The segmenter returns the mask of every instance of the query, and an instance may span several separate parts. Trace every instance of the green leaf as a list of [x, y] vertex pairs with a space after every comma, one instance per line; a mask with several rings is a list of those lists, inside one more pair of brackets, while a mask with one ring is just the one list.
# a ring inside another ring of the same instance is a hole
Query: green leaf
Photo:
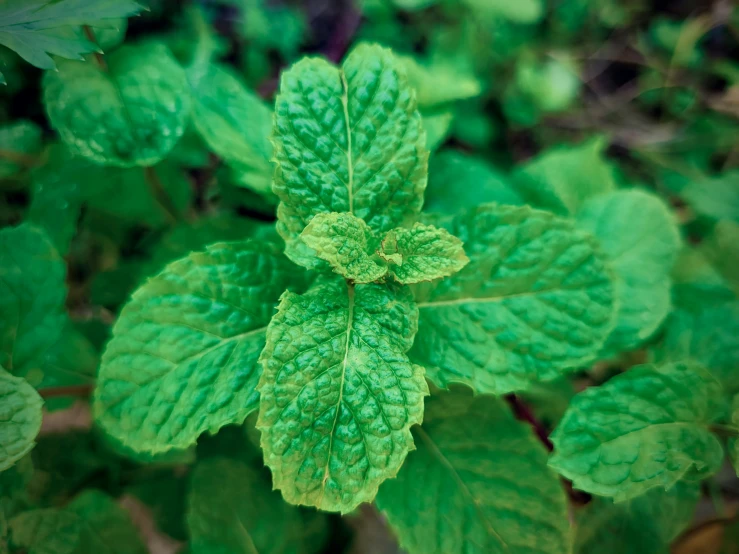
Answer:
[[2, 447], [0, 451], [0, 472], [7, 470], [28, 453], [35, 445], [34, 441], [41, 427], [43, 401], [34, 388], [21, 378], [15, 377], [0, 367], [0, 437], [2, 437]]
[[705, 306], [696, 311], [677, 310], [672, 313], [667, 323], [661, 358], [670, 361], [676, 361], [686, 359], [695, 359], [707, 368], [724, 386], [730, 392], [739, 392], [739, 337], [739, 300], [713, 306]]
[[441, 109], [439, 110], [431, 110], [422, 112], [422, 123], [426, 138], [426, 148], [431, 152], [435, 151], [446, 139], [450, 131], [454, 118], [454, 113], [447, 109]]
[[220, 552], [236, 554], [304, 553], [305, 549], [303, 542], [303, 522], [300, 511], [295, 507], [284, 502], [278, 493], [272, 490], [268, 479], [242, 462], [233, 460], [213, 458], [199, 463], [192, 475], [188, 502], [187, 519], [190, 535], [190, 546], [193, 554], [207, 554]]
[[26, 168], [32, 166], [42, 147], [42, 131], [39, 126], [28, 120], [18, 120], [0, 127], [0, 179], [12, 177]]
[[23, 376], [38, 368], [39, 361], [45, 353], [57, 340], [61, 334], [66, 320], [64, 305], [67, 293], [65, 283], [66, 265], [43, 232], [27, 224], [16, 227], [0, 229], [0, 259], [4, 260], [0, 266], [0, 365], [15, 375]]
[[727, 442], [727, 446], [730, 458], [737, 474], [739, 477], [739, 437], [739, 412], [739, 393], [733, 397], [731, 412], [731, 423], [735, 431], [734, 436], [730, 437]]
[[461, 270], [469, 261], [463, 249], [462, 241], [445, 230], [417, 222], [411, 229], [398, 228], [389, 232], [382, 240], [382, 249], [379, 253], [381, 257], [391, 264], [390, 271], [399, 282], [405, 284], [412, 284], [447, 277]]
[[94, 490], [89, 490], [82, 493], [63, 509], [41, 509], [25, 512], [13, 518], [10, 522], [13, 543], [28, 550], [28, 554], [84, 554], [88, 553], [103, 554], [146, 554], [147, 550], [125, 510], [117, 505], [115, 501], [104, 493]]
[[701, 215], [715, 219], [728, 219], [739, 223], [739, 170], [726, 172], [720, 175], [700, 180], [691, 181], [682, 191], [682, 195], [689, 204]]
[[527, 24], [532, 24], [541, 20], [545, 13], [545, 8], [543, 0], [519, 0], [515, 2], [511, 2], [507, 0], [461, 0], [476, 14], [484, 17], [503, 18], [516, 23]]
[[408, 290], [374, 284], [353, 286], [337, 279], [315, 286], [301, 296], [288, 292], [282, 296], [278, 310], [268, 328], [266, 345], [260, 359], [264, 369], [259, 385], [261, 401], [258, 424], [266, 464], [272, 471], [275, 486], [289, 503], [315, 506], [322, 510], [348, 512], [360, 504], [373, 499], [381, 482], [395, 475], [414, 444], [409, 428], [423, 418], [423, 397], [428, 391], [421, 367], [411, 364], [406, 356], [417, 327], [417, 311]]
[[410, 56], [398, 56], [399, 60], [405, 65], [410, 85], [416, 90], [416, 96], [419, 108], [423, 109], [437, 107], [443, 104], [448, 104], [452, 102], [477, 97], [481, 92], [482, 86], [479, 80], [470, 72], [464, 72], [450, 60], [435, 60], [431, 64], [426, 64]]
[[[83, 173], [77, 163], [70, 161], [70, 155], [62, 145], [54, 145], [47, 150], [48, 159], [45, 164], [33, 171], [31, 181], [32, 199], [27, 216], [28, 222], [44, 230], [60, 254], [64, 255], [68, 252], [70, 244], [76, 232], [81, 209], [82, 197], [80, 184]], [[96, 186], [100, 186], [100, 182], [96, 179]]]
[[[67, 320], [57, 341], [46, 352], [39, 364], [41, 378], [37, 383], [35, 373], [28, 373], [27, 378], [39, 389], [93, 384], [99, 363], [99, 355], [90, 341]], [[52, 411], [69, 407], [74, 401], [73, 396], [49, 398], [45, 403], [45, 407], [48, 411]]]
[[712, 235], [707, 240], [703, 242], [701, 250], [713, 265], [732, 287], [737, 294], [739, 294], [739, 265], [736, 260], [739, 260], [739, 224], [729, 220], [723, 220], [718, 222], [714, 228]]
[[15, 51], [29, 63], [43, 69], [52, 69], [56, 66], [49, 54], [71, 59], [80, 59], [83, 54], [98, 50], [98, 46], [91, 42], [70, 32], [64, 27], [90, 25], [103, 20], [128, 17], [138, 13], [144, 8], [139, 3], [129, 0], [7, 0], [0, 7], [0, 43]]
[[424, 210], [454, 215], [462, 210], [475, 207], [482, 203], [493, 202], [512, 205], [523, 205], [524, 201], [515, 190], [507, 177], [487, 164], [483, 159], [452, 150], [445, 150], [432, 156], [430, 160], [429, 179]]
[[391, 526], [396, 531], [401, 546], [410, 554], [447, 554], [451, 552], [473, 554], [559, 554], [570, 551], [570, 536], [565, 493], [555, 474], [546, 465], [546, 452], [525, 424], [515, 421], [506, 406], [499, 400], [482, 397], [473, 398], [468, 391], [458, 390], [452, 393], [443, 393], [428, 400], [424, 424], [413, 429], [417, 451], [411, 453], [396, 478], [383, 483], [377, 498], [377, 506], [386, 515]]
[[211, 63], [204, 71], [196, 66], [190, 68], [189, 72], [193, 93], [193, 119], [198, 132], [213, 151], [242, 175], [241, 181], [248, 184], [250, 188], [262, 194], [271, 195], [271, 182], [274, 171], [270, 161], [272, 154], [272, 146], [269, 140], [272, 127], [273, 114], [264, 102], [244, 86], [227, 67]]
[[659, 366], [646, 365], [633, 368], [598, 387], [592, 387], [576, 395], [562, 421], [551, 437], [556, 448], [548, 464], [573, 482], [573, 486], [591, 493], [611, 497], [617, 502], [629, 500], [657, 487], [668, 489], [684, 477], [708, 477], [720, 468], [723, 457], [722, 445], [709, 429], [710, 423], [723, 414], [722, 397], [723, 391], [719, 382], [698, 364], [693, 362], [667, 364]]
[[616, 327], [605, 345], [605, 350], [611, 355], [637, 347], [655, 333], [671, 310], [670, 291], [670, 272], [677, 258], [680, 247], [680, 234], [674, 217], [667, 206], [656, 196], [640, 190], [634, 189], [619, 191], [597, 197], [586, 202], [579, 213], [577, 220], [579, 226], [593, 234], [599, 241], [617, 275], [616, 294], [619, 304]]
[[310, 265], [312, 257], [300, 253], [301, 245], [295, 243], [298, 236], [316, 214], [326, 212], [348, 212], [364, 220], [374, 232], [383, 233], [402, 224], [421, 211], [426, 183], [428, 154], [412, 88], [409, 84], [403, 65], [387, 50], [378, 46], [363, 44], [353, 50], [340, 69], [319, 58], [305, 58], [282, 74], [280, 92], [276, 100], [274, 133], [273, 138], [277, 166], [272, 189], [281, 201], [278, 210], [278, 231], [287, 243], [287, 253], [294, 260]]
[[611, 164], [607, 161], [604, 155], [606, 144], [604, 139], [596, 138], [575, 146], [559, 146], [551, 148], [529, 161], [515, 172], [514, 176], [522, 190], [533, 204], [561, 215], [575, 215], [585, 201], [595, 196], [612, 191], [615, 187], [615, 181]]
[[224, 425], [242, 422], [257, 407], [259, 398], [255, 389], [260, 373], [257, 358], [264, 344], [266, 327], [279, 296], [289, 284], [300, 284], [301, 274], [279, 253], [276, 244], [248, 242], [221, 243], [172, 263], [138, 290], [122, 311], [102, 359], [93, 406], [96, 420], [107, 432], [132, 450], [154, 454], [191, 446], [204, 431], [214, 432]]
[[121, 167], [148, 166], [158, 163], [170, 152], [184, 132], [189, 119], [191, 102], [189, 87], [186, 75], [164, 45], [156, 43], [122, 46], [106, 59], [107, 70], [90, 62], [60, 61], [58, 71], [47, 72], [43, 81], [44, 102], [50, 121], [70, 150], [96, 163]]
[[615, 503], [610, 500], [596, 499], [586, 506], [578, 518], [574, 553], [579, 554], [632, 554], [636, 553], [666, 554], [670, 543], [690, 524], [700, 497], [700, 487], [699, 483], [679, 482], [667, 491], [659, 488], [651, 489], [644, 494], [627, 502]]
[[387, 266], [374, 259], [372, 255], [379, 245], [370, 228], [363, 220], [349, 213], [322, 213], [315, 216], [299, 236], [307, 246], [316, 251], [317, 256], [331, 265], [335, 272], [356, 283], [369, 283], [381, 279], [387, 272]]
[[426, 368], [428, 378], [441, 388], [453, 383], [466, 384], [479, 393], [500, 394], [527, 389], [532, 382], [555, 379], [565, 371], [581, 367], [593, 361], [613, 328], [614, 308], [612, 275], [592, 236], [574, 228], [572, 223], [548, 213], [524, 207], [485, 205], [455, 217], [445, 227], [463, 242], [471, 262], [457, 274], [440, 282], [417, 285], [415, 292], [420, 311], [419, 332], [410, 355], [413, 360]]
[[[183, 169], [166, 161], [146, 169], [138, 167], [124, 168], [99, 166], [81, 161], [79, 165], [85, 173], [79, 179], [83, 199], [92, 209], [106, 217], [112, 217], [126, 223], [159, 227], [172, 222], [170, 215], [155, 198], [158, 184], [171, 202], [172, 208], [179, 214], [185, 214], [192, 200], [193, 195], [191, 182]], [[152, 183], [155, 178], [157, 183]]]

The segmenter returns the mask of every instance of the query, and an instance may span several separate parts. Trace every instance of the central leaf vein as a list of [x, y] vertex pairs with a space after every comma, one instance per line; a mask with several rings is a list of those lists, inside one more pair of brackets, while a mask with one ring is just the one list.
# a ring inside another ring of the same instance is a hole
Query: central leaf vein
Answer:
[[340, 73], [343, 90], [342, 98], [342, 102], [346, 127], [347, 139], [347, 148], [346, 153], [347, 159], [348, 181], [347, 185], [348, 191], [348, 212], [353, 213], [353, 172], [352, 149], [351, 127], [349, 115], [348, 102], [348, 84], [345, 73], [342, 69]]

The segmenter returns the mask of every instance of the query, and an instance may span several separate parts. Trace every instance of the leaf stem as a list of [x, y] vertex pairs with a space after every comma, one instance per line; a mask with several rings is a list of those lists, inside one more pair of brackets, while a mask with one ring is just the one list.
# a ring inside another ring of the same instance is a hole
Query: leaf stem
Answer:
[[179, 219], [179, 214], [169, 195], [164, 187], [153, 166], [148, 166], [144, 168], [144, 174], [147, 182], [152, 192], [153, 197], [165, 215], [170, 224], [176, 223]]
[[19, 166], [26, 168], [32, 168], [42, 163], [40, 157], [34, 156], [21, 152], [5, 149], [0, 149], [0, 159], [9, 161]]
[[38, 390], [39, 395], [44, 399], [72, 396], [85, 398], [90, 396], [93, 390], [93, 384], [84, 384], [82, 385], [77, 385], [47, 388]]
[[710, 430], [716, 434], [722, 437], [728, 437], [730, 438], [739, 437], [739, 429], [732, 426], [719, 424], [714, 424], [710, 426]]
[[[102, 53], [100, 52], [94, 52], [93, 55], [96, 65], [105, 72], [109, 71], [108, 70], [108, 66]], [[83, 25], [82, 28], [84, 34], [87, 39], [99, 47], [96, 37], [93, 30], [91, 26], [87, 25]]]

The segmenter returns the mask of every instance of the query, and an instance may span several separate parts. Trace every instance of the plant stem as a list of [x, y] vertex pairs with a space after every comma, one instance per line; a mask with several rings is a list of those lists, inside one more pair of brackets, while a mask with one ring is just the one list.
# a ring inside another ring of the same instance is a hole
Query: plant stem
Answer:
[[39, 157], [34, 156], [21, 152], [5, 149], [0, 149], [0, 159], [9, 161], [19, 166], [26, 168], [32, 168], [40, 164], [40, 161]]
[[548, 436], [548, 433], [543, 424], [537, 420], [535, 415], [531, 409], [515, 394], [511, 394], [504, 397], [512, 409], [516, 418], [529, 424], [532, 428], [541, 442], [543, 443], [550, 452], [553, 450], [553, 445]]
[[739, 429], [732, 426], [719, 424], [714, 424], [710, 426], [710, 430], [716, 434], [723, 437], [728, 437], [732, 438], [739, 437]]
[[717, 517], [723, 519], [728, 517], [725, 501], [724, 500], [719, 486], [716, 480], [713, 477], [705, 482], [709, 496], [713, 505]]
[[82, 385], [77, 385], [57, 387], [38, 390], [39, 395], [44, 399], [72, 396], [85, 398], [91, 395], [93, 388], [93, 384], [86, 384]]
[[[93, 58], [95, 62], [103, 71], [108, 72], [108, 66], [102, 53], [100, 52], [93, 52]], [[94, 33], [93, 29], [88, 25], [83, 25], [82, 28], [86, 38], [91, 42], [99, 46]]]
[[151, 189], [153, 197], [164, 213], [169, 223], [174, 225], [179, 219], [178, 212], [171, 199], [161, 182], [153, 166], [144, 167], [144, 175]]

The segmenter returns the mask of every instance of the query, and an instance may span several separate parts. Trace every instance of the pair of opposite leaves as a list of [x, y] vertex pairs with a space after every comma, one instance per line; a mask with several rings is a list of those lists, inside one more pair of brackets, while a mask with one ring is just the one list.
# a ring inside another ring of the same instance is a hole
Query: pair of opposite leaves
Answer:
[[[347, 284], [343, 279], [322, 277], [310, 287], [311, 277], [289, 263], [276, 244], [251, 242], [219, 244], [174, 263], [136, 292], [120, 316], [103, 359], [95, 396], [95, 417], [112, 434], [133, 449], [155, 453], [191, 446], [201, 433], [241, 421], [259, 407], [263, 449], [277, 486], [288, 501], [344, 512], [374, 498], [380, 482], [395, 475], [413, 444], [410, 427], [421, 422], [427, 377], [441, 388], [458, 381], [480, 392], [499, 394], [525, 389], [531, 381], [556, 377], [564, 370], [593, 360], [613, 327], [613, 286], [610, 272], [592, 237], [563, 219], [530, 208], [487, 205], [440, 223], [463, 242], [470, 262], [451, 278], [420, 283], [411, 290], [391, 283]], [[352, 214], [379, 236], [394, 232], [398, 250], [381, 250], [397, 280], [403, 267], [414, 267], [403, 246], [407, 230], [400, 227], [416, 217], [422, 206], [427, 154], [412, 90], [392, 54], [376, 46], [360, 46], [339, 69], [318, 59], [305, 59], [283, 75], [274, 128], [277, 167], [273, 188], [280, 199], [277, 224], [289, 257], [306, 265], [315, 264], [316, 257], [305, 238], [336, 264], [343, 245], [307, 228], [320, 213]]]

